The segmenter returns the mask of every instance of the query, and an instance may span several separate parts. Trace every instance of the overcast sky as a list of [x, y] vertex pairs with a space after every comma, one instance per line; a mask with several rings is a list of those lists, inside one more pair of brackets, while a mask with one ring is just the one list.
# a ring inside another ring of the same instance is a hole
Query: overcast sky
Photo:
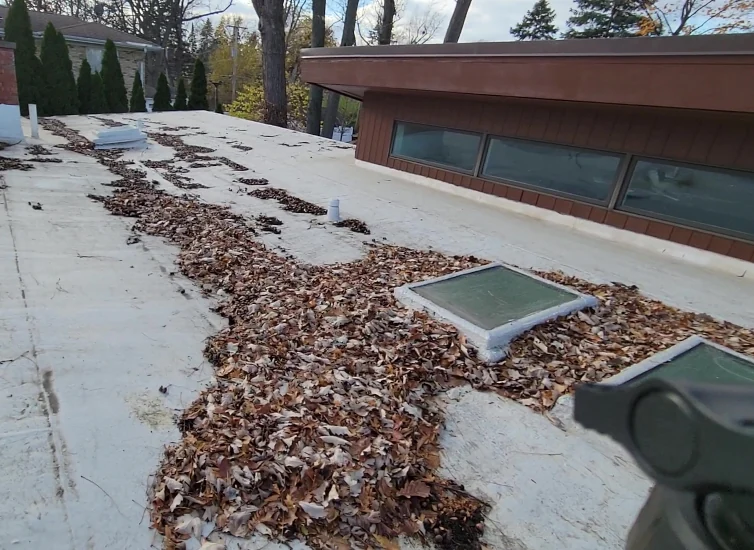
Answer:
[[[509, 29], [520, 21], [536, 0], [473, 0], [461, 36], [461, 42], [492, 41], [501, 41], [512, 40]], [[429, 9], [436, 10], [444, 19], [433, 41], [441, 42], [449, 19], [455, 5], [455, 0], [404, 0], [405, 6], [404, 20], [413, 12], [419, 13]], [[236, 0], [229, 12], [242, 15], [249, 20], [250, 31], [256, 28], [256, 18], [250, 0]], [[562, 31], [569, 14], [569, 9], [573, 4], [573, 0], [550, 0], [550, 4], [556, 12], [556, 24]], [[369, 0], [363, 0], [360, 10], [367, 19], [370, 13]], [[341, 0], [328, 0], [328, 12], [336, 10]], [[335, 35], [339, 38], [340, 33], [338, 29]]]
[[[511, 27], [520, 22], [524, 15], [534, 5], [534, 0], [472, 0], [471, 5], [460, 40], [464, 42], [489, 41], [504, 41], [512, 39], [509, 31]], [[556, 25], [560, 28], [564, 27], [565, 21], [568, 17], [568, 10], [573, 4], [572, 0], [550, 0], [550, 4], [556, 13]], [[445, 24], [440, 35], [436, 41], [442, 41], [445, 28], [455, 6], [455, 0], [435, 0], [435, 4], [445, 16]], [[422, 9], [428, 0], [406, 0], [407, 8]]]

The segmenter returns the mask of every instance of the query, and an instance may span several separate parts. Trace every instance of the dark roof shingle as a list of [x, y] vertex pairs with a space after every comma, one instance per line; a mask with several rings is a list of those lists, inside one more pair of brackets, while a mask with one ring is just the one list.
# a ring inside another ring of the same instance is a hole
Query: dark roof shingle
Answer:
[[[87, 22], [75, 17], [57, 14], [32, 11], [29, 12], [33, 33], [43, 33], [49, 21], [68, 39], [82, 38], [106, 41], [108, 38], [117, 43], [122, 43], [140, 44], [146, 46], [156, 46], [155, 44], [131, 34], [120, 31], [96, 22]], [[0, 17], [3, 21], [7, 16], [9, 8], [0, 5]], [[3, 25], [0, 25], [1, 31]]]

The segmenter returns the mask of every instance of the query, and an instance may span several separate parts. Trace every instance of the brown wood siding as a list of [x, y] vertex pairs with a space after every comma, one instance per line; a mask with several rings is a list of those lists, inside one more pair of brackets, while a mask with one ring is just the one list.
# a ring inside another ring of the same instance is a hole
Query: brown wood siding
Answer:
[[[519, 138], [536, 140], [640, 156], [754, 171], [754, 116], [710, 114], [702, 112], [610, 107], [552, 102], [509, 100], [483, 101], [452, 99], [428, 96], [370, 93], [366, 95], [361, 116], [357, 159], [388, 166], [393, 127], [396, 120]], [[748, 242], [675, 225], [624, 212], [609, 211], [605, 208], [530, 190], [477, 178], [403, 159], [390, 159], [396, 169], [437, 179], [460, 186], [553, 210], [565, 214], [602, 223], [754, 262], [754, 245]]]

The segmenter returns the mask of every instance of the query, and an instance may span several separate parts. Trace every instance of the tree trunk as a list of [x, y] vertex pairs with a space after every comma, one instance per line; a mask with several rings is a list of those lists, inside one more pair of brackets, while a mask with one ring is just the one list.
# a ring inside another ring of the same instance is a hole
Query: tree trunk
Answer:
[[322, 136], [327, 138], [332, 139], [338, 111], [339, 108], [340, 94], [333, 92], [328, 92], [328, 98], [322, 128]]
[[[343, 30], [341, 40], [341, 47], [355, 46], [355, 32], [356, 18], [359, 5], [359, 0], [348, 0], [343, 25]], [[338, 112], [340, 97], [340, 93], [328, 92], [328, 101], [322, 127], [322, 136], [332, 139], [333, 131]]]
[[[322, 115], [323, 89], [315, 85], [310, 86], [309, 102], [307, 114], [307, 133], [314, 135], [320, 135], [320, 126]], [[312, 0], [312, 36], [311, 45], [313, 48], [324, 47], [325, 39], [325, 14], [326, 0]]]
[[444, 39], [444, 43], [457, 43], [460, 37], [471, 2], [471, 0], [456, 0], [456, 5], [447, 29], [446, 34]]
[[395, 0], [384, 0], [382, 19], [379, 31], [378, 40], [378, 45], [387, 45], [391, 44], [392, 40], [394, 16], [395, 16]]
[[264, 108], [263, 121], [268, 124], [287, 128], [287, 108], [285, 58], [285, 28], [283, 0], [253, 0], [253, 4], [259, 20], [259, 29], [263, 54], [262, 69], [265, 107]]

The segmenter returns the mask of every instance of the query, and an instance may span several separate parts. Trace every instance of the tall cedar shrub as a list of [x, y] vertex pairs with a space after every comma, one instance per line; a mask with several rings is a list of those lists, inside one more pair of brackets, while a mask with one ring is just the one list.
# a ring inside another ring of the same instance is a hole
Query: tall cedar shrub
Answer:
[[89, 109], [89, 114], [94, 114], [107, 113], [108, 111], [107, 101], [105, 96], [104, 87], [101, 75], [99, 72], [95, 72], [92, 76], [91, 81], [91, 97]]
[[43, 105], [39, 104], [43, 86], [41, 62], [36, 55], [36, 47], [31, 27], [30, 19], [25, 0], [13, 0], [5, 20], [4, 31], [4, 41], [15, 42], [15, 68], [20, 109], [23, 116], [28, 116], [28, 104], [37, 104], [39, 114], [45, 115]]
[[138, 112], [147, 112], [143, 87], [139, 71], [135, 72], [132, 88], [129, 107], [129, 111], [133, 113]]
[[44, 105], [44, 110], [47, 115], [69, 115], [78, 113], [78, 96], [67, 46], [63, 35], [57, 31], [52, 23], [48, 23], [44, 32], [40, 53], [44, 83], [42, 101]]
[[57, 31], [57, 41], [60, 54], [61, 65], [64, 69], [62, 79], [65, 91], [67, 104], [66, 108], [69, 110], [69, 114], [78, 114], [78, 98], [77, 87], [72, 63], [70, 57], [68, 45], [62, 32]]
[[128, 101], [126, 88], [115, 45], [112, 40], [107, 39], [104, 50], [101, 75], [108, 111], [112, 113], [123, 113], [128, 112]]
[[207, 96], [207, 82], [205, 68], [203, 62], [197, 58], [194, 68], [194, 72], [191, 83], [190, 93], [188, 101], [188, 110], [208, 110], [209, 106]]
[[164, 73], [161, 73], [158, 79], [157, 87], [152, 108], [153, 111], [168, 111], [172, 109], [171, 102], [171, 95], [167, 79]]
[[91, 113], [92, 93], [92, 78], [91, 67], [88, 61], [84, 59], [81, 65], [77, 81], [77, 89], [79, 105], [79, 110], [80, 114], [87, 114]]
[[187, 110], [187, 95], [185, 83], [184, 78], [180, 78], [178, 83], [176, 95], [174, 103], [174, 110]]

